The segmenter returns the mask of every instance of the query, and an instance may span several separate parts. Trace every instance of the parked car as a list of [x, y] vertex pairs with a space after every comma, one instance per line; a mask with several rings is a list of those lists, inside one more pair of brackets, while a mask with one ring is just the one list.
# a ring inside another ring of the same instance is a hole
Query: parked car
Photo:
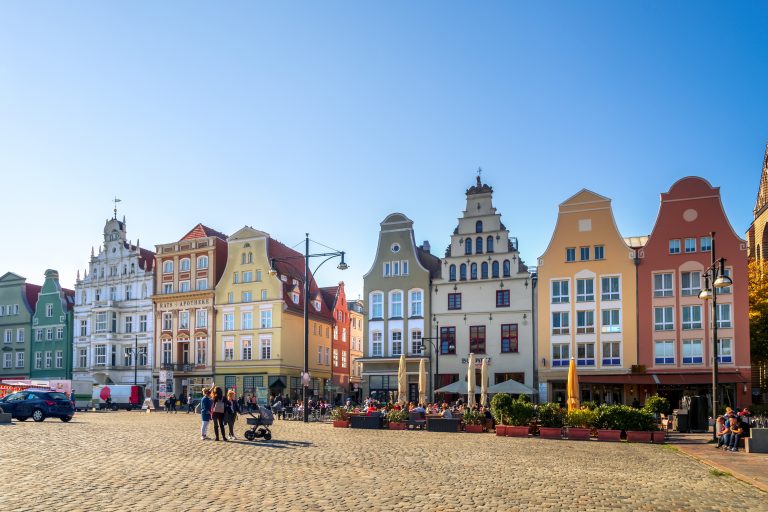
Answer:
[[75, 413], [74, 405], [64, 393], [45, 390], [23, 390], [0, 399], [0, 408], [6, 413], [10, 413], [12, 417], [20, 421], [24, 421], [31, 417], [35, 422], [40, 422], [49, 417], [58, 418], [64, 422], [70, 421]]

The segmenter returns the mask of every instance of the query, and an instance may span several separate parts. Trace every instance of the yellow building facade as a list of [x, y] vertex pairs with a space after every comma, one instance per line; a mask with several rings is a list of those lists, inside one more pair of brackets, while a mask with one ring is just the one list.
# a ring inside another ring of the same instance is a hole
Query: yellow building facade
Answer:
[[[215, 377], [216, 384], [246, 397], [257, 396], [263, 403], [272, 395], [287, 395], [295, 399], [302, 395], [301, 376], [304, 362], [303, 279], [304, 257], [271, 238], [267, 233], [246, 226], [228, 238], [228, 257], [226, 266], [215, 292], [216, 328]], [[312, 379], [309, 387], [316, 396], [322, 396], [326, 380], [330, 378], [331, 315], [317, 292], [317, 298], [310, 293], [309, 348], [309, 366]], [[277, 275], [270, 275], [270, 269], [273, 261]]]
[[635, 252], [623, 239], [616, 226], [609, 199], [584, 189], [560, 205], [556, 225], [549, 245], [538, 261], [537, 327], [538, 331], [536, 363], [538, 367], [540, 400], [565, 402], [567, 374], [570, 358], [576, 358], [581, 388], [580, 399], [612, 403], [631, 402], [634, 390], [632, 369], [637, 365], [637, 316]]

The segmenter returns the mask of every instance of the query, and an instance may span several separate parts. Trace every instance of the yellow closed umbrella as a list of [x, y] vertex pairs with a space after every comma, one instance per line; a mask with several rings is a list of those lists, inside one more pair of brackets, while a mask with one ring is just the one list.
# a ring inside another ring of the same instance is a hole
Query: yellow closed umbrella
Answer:
[[475, 404], [476, 380], [475, 375], [475, 357], [473, 353], [470, 353], [468, 361], [467, 380], [467, 389], [468, 393], [467, 406], [470, 408], [474, 406]]
[[407, 401], [407, 383], [406, 362], [406, 358], [404, 352], [400, 358], [399, 364], [398, 375], [398, 402], [405, 404]]
[[579, 408], [579, 385], [575, 359], [571, 356], [567, 382], [567, 389], [568, 397], [567, 404], [569, 412]]
[[418, 382], [419, 388], [419, 405], [426, 405], [427, 385], [427, 377], [426, 370], [425, 359], [421, 358], [419, 365], [419, 378]]
[[484, 407], [488, 407], [488, 375], [487, 358], [484, 357], [482, 360], [481, 369], [481, 405]]

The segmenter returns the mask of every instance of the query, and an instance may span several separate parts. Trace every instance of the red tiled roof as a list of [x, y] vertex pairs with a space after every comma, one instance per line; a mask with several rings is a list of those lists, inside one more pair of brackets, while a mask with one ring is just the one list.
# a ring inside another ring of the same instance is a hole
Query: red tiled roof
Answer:
[[28, 283], [25, 283], [25, 289], [27, 302], [33, 312], [34, 312], [36, 308], [36, 304], [38, 300], [39, 293], [41, 292], [42, 286]]
[[64, 294], [68, 310], [72, 310], [74, 308], [75, 300], [75, 291], [70, 289], [62, 288], [60, 289]]
[[328, 308], [331, 310], [335, 309], [336, 301], [338, 296], [339, 286], [324, 287], [320, 289], [324, 300]]
[[[288, 280], [283, 282], [283, 298], [288, 308], [298, 311], [303, 312], [304, 302], [304, 288], [303, 284], [305, 259], [303, 255], [272, 238], [268, 238], [267, 255], [270, 260], [275, 259], [274, 266], [279, 276], [286, 275]], [[311, 305], [308, 309], [310, 316], [318, 316], [328, 320], [333, 316], [325, 300], [320, 300], [321, 308], [319, 312]], [[310, 271], [309, 275], [310, 287], [310, 300], [314, 300], [320, 293], [322, 299], [322, 293]], [[300, 291], [299, 303], [294, 303], [291, 297], [291, 293], [294, 287], [293, 279], [297, 280]]]
[[194, 239], [198, 238], [217, 237], [225, 241], [226, 241], [227, 237], [226, 235], [220, 232], [206, 226], [200, 223], [199, 223], [183, 237], [179, 241]]

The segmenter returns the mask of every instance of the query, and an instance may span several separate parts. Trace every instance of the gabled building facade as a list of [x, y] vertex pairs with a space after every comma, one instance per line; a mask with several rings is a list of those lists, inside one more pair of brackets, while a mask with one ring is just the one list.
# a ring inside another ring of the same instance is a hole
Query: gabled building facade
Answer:
[[59, 275], [57, 270], [45, 270], [45, 281], [40, 292], [32, 319], [32, 329], [34, 338], [31, 344], [30, 362], [31, 364], [30, 379], [45, 380], [49, 379], [60, 380], [72, 378], [72, 341], [73, 323], [74, 291], [62, 288], [59, 282]]
[[155, 346], [153, 377], [157, 379], [155, 396], [161, 398], [172, 393], [177, 396], [189, 394], [201, 396], [202, 387], [212, 384], [214, 377], [214, 351], [215, 329], [214, 290], [222, 274], [227, 261], [227, 236], [200, 223], [178, 241], [156, 246], [155, 275], [155, 292], [153, 299]]
[[365, 338], [364, 332], [365, 308], [363, 299], [355, 299], [347, 302], [350, 320], [350, 395], [355, 401], [359, 401], [361, 396], [362, 368], [362, 364], [357, 360], [363, 358], [363, 346]]
[[30, 349], [32, 337], [31, 325], [41, 287], [33, 284], [27, 283], [25, 278], [9, 271], [0, 278], [0, 336], [2, 336], [2, 345], [0, 345], [0, 356], [2, 363], [0, 367], [0, 380], [9, 379], [28, 379], [30, 374]]
[[426, 350], [422, 350], [422, 337], [433, 337], [430, 293], [432, 280], [440, 277], [441, 261], [430, 253], [429, 242], [417, 247], [415, 240], [412, 220], [400, 213], [392, 213], [381, 224], [377, 251], [372, 267], [364, 277], [364, 292], [368, 307], [364, 328], [366, 338], [364, 344], [364, 357], [358, 360], [362, 363], [362, 385], [364, 397], [371, 396], [381, 400], [390, 400], [391, 393], [397, 391], [397, 373], [401, 354], [407, 355], [408, 391], [408, 400], [416, 402], [418, 398], [418, 369], [419, 361], [428, 357]]
[[510, 380], [516, 380], [530, 387], [534, 385], [533, 349], [533, 320], [532, 316], [533, 286], [530, 273], [520, 257], [516, 238], [511, 238], [492, 202], [493, 189], [488, 184], [482, 184], [478, 175], [477, 184], [466, 190], [466, 207], [453, 233], [443, 261], [443, 267], [448, 272], [434, 281], [433, 312], [439, 331], [439, 376], [436, 389], [466, 377], [468, 356], [471, 352], [476, 356], [478, 378], [483, 357], [487, 360], [491, 385]]
[[539, 399], [563, 402], [567, 399], [566, 382], [570, 359], [575, 358], [578, 369], [581, 389], [581, 400], [614, 403], [631, 403], [637, 392], [635, 377], [630, 373], [637, 360], [637, 327], [635, 251], [622, 238], [615, 223], [610, 199], [584, 189], [560, 205], [556, 225], [549, 245], [538, 261], [537, 337], [538, 353]]
[[333, 403], [341, 403], [344, 397], [349, 396], [350, 390], [351, 361], [350, 356], [351, 341], [350, 336], [351, 321], [343, 281], [336, 286], [322, 288], [323, 297], [332, 315], [332, 327], [331, 331], [332, 337], [332, 362], [331, 369], [332, 373]]
[[97, 255], [92, 248], [88, 267], [81, 278], [79, 270], [75, 284], [73, 378], [98, 384], [141, 384], [150, 386], [152, 382], [153, 342], [154, 326], [152, 297], [154, 282], [154, 269], [155, 253], [128, 241], [125, 220], [120, 221], [115, 217], [106, 221], [103, 232], [103, 240]]

